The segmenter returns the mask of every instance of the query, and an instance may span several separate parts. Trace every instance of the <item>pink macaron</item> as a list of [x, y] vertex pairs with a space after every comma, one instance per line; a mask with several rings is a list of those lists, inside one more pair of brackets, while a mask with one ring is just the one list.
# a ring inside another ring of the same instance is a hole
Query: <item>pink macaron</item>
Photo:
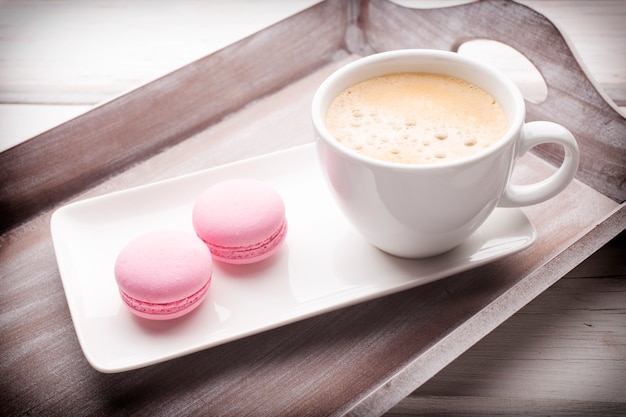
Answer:
[[214, 184], [199, 196], [193, 208], [192, 215], [193, 226], [197, 234], [208, 246], [215, 260], [236, 264], [246, 264], [261, 261], [275, 253], [285, 239], [287, 228], [284, 202], [278, 192], [271, 186], [261, 181], [249, 179], [233, 179]]
[[164, 230], [146, 233], [134, 239], [123, 248], [117, 258], [114, 269], [115, 276], [122, 299], [132, 313], [140, 317], [155, 320], [165, 320], [180, 317], [195, 309], [206, 297], [212, 275], [212, 257], [206, 245], [193, 233], [174, 230]]

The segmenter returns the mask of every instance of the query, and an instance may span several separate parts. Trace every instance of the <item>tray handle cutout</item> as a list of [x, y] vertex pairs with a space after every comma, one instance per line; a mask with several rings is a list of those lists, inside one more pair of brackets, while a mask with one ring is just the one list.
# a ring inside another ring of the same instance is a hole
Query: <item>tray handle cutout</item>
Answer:
[[[493, 40], [509, 46], [523, 55], [538, 69], [547, 86], [547, 95], [543, 101], [536, 103], [527, 101], [527, 119], [552, 121], [567, 127], [577, 139], [581, 150], [581, 161], [577, 177], [581, 181], [620, 203], [626, 201], [626, 119], [615, 104], [595, 82], [584, 67], [570, 41], [548, 18], [531, 8], [513, 1], [503, 0], [485, 0], [449, 7], [430, 9], [408, 8], [386, 0], [365, 0], [359, 2], [359, 16], [357, 20], [364, 43], [352, 52], [365, 54], [405, 48], [429, 48], [456, 51], [467, 42], [477, 40]], [[542, 146], [535, 150], [541, 157], [556, 165], [561, 164], [562, 150], [555, 146]]]

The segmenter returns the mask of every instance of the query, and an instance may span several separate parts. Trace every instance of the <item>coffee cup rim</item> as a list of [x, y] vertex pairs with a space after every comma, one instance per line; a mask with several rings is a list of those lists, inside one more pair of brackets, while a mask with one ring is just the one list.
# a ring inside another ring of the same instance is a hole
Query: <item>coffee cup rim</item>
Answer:
[[[403, 49], [377, 53], [360, 58], [347, 64], [336, 70], [320, 84], [314, 95], [312, 103], [312, 120], [317, 132], [316, 140], [322, 140], [337, 151], [351, 158], [371, 165], [404, 170], [428, 170], [466, 165], [485, 158], [508, 146], [524, 124], [525, 116], [525, 104], [523, 96], [513, 81], [498, 69], [465, 55], [450, 51], [430, 49]], [[327, 129], [324, 120], [326, 111], [331, 100], [344, 89], [366, 79], [381, 75], [400, 72], [429, 72], [455, 76], [477, 85], [493, 95], [505, 110], [509, 125], [502, 138], [488, 148], [478, 153], [452, 161], [441, 161], [431, 164], [407, 164], [385, 161], [359, 153], [340, 144]], [[444, 62], [452, 65], [453, 69], [446, 71], [416, 71], [384, 69], [388, 66], [403, 67], [399, 64], [409, 65], [408, 60], [421, 57], [430, 59], [433, 66]], [[465, 68], [474, 67], [491, 80], [496, 80], [503, 88], [496, 91], [473, 79], [468, 81], [463, 75], [454, 72], [461, 69], [454, 65], [461, 65]], [[368, 76], [353, 77], [352, 74], [372, 73]], [[508, 100], [502, 100], [505, 94]], [[353, 79], [348, 83], [346, 79]]]

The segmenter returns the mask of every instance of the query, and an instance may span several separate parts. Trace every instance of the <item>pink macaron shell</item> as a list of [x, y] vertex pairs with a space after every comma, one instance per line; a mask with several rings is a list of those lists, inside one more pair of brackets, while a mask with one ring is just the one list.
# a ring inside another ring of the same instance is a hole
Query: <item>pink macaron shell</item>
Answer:
[[209, 247], [214, 259], [237, 264], [257, 262], [273, 255], [284, 240], [287, 228], [284, 203], [278, 192], [271, 186], [261, 181], [248, 179], [235, 179], [216, 183], [199, 196], [193, 208], [192, 215], [193, 226], [197, 234]]
[[136, 238], [123, 248], [116, 260], [114, 271], [122, 299], [132, 312], [141, 317], [159, 320], [179, 317], [193, 310], [205, 298], [212, 274], [212, 257], [205, 244], [191, 233], [173, 230], [164, 230], [146, 233]]

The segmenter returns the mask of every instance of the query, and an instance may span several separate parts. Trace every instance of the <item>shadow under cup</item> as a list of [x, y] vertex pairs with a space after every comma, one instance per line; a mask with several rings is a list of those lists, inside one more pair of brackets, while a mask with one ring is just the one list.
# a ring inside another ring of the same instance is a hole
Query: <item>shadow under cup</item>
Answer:
[[[525, 204], [517, 202], [502, 204], [515, 159], [520, 154], [520, 138], [524, 129], [525, 105], [522, 95], [513, 82], [499, 71], [467, 57], [453, 52], [430, 50], [398, 50], [371, 55], [348, 64], [329, 76], [318, 88], [312, 103], [312, 117], [319, 161], [331, 193], [340, 208], [352, 224], [370, 243], [384, 251], [397, 256], [413, 258], [433, 256], [448, 251], [463, 242], [485, 221], [497, 205], [520, 206]], [[333, 99], [345, 89], [361, 81], [381, 75], [405, 72], [418, 72], [442, 74], [463, 79], [482, 88], [494, 97], [505, 112], [509, 125], [504, 137], [488, 148], [474, 155], [454, 161], [444, 161], [433, 164], [403, 164], [384, 161], [365, 156], [342, 145], [329, 133], [324, 122], [326, 111]], [[531, 145], [552, 140], [542, 136]], [[570, 183], [572, 176], [558, 181]], [[545, 200], [553, 194], [543, 196], [534, 200]]]

